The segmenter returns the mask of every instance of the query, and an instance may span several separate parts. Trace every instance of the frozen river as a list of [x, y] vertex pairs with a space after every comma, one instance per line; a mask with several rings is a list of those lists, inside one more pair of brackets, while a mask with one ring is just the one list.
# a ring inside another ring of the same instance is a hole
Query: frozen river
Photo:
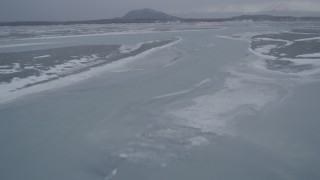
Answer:
[[312, 180], [320, 178], [319, 112], [320, 98], [319, 70], [320, 62], [320, 24], [308, 23], [212, 23], [180, 24], [85, 25], [63, 26], [0, 27], [0, 179], [7, 180], [55, 180], [59, 179], [74, 180], [193, 180], [197, 179], [242, 180], [252, 179], [265, 180]]

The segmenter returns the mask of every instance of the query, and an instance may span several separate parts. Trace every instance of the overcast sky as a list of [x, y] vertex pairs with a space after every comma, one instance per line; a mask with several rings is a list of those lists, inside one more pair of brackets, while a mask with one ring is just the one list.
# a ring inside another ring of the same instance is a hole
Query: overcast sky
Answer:
[[254, 13], [267, 10], [276, 7], [279, 9], [285, 9], [314, 12], [320, 12], [320, 0], [240, 0], [0, 0], [0, 21], [15, 21], [38, 20], [83, 20], [96, 19], [111, 18], [121, 16], [127, 12], [134, 9], [151, 8], [169, 13], [174, 15], [187, 16], [197, 15], [198, 16], [213, 16], [220, 13], [228, 14], [237, 13]]

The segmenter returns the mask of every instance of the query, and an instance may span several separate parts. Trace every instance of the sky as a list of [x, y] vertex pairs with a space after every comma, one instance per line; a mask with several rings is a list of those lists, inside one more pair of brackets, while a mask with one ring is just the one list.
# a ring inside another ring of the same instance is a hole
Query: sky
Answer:
[[0, 21], [28, 21], [43, 20], [54, 21], [77, 20], [86, 20], [112, 18], [122, 16], [130, 10], [146, 8], [150, 8], [171, 14], [183, 17], [215, 17], [223, 15], [252, 14], [261, 12], [265, 12], [271, 9], [305, 12], [308, 16], [308, 13], [318, 13], [320, 16], [320, 0], [0, 0]]

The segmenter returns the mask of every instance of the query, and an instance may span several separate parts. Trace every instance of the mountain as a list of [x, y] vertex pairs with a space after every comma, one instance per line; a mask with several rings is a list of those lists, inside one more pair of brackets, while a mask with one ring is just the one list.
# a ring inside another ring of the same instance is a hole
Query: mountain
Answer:
[[283, 1], [279, 2], [275, 2], [264, 7], [261, 11], [255, 13], [258, 14], [267, 14], [277, 16], [293, 16], [297, 17], [310, 16], [319, 16], [320, 14], [320, 12], [318, 11], [308, 11], [306, 10], [302, 7], [294, 3], [286, 2]]
[[134, 10], [127, 13], [127, 14], [120, 18], [121, 19], [128, 19], [132, 20], [136, 19], [137, 20], [145, 19], [162, 20], [177, 20], [181, 19], [181, 18], [174, 16], [158, 11], [151, 9], [145, 8], [147, 9]]

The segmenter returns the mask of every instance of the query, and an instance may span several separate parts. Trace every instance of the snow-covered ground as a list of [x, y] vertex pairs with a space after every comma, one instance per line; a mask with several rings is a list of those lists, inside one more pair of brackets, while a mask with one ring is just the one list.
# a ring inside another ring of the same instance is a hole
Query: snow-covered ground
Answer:
[[[320, 100], [318, 94], [320, 88], [318, 63], [319, 47], [317, 34], [303, 33], [306, 23], [264, 24], [223, 23], [175, 24], [161, 24], [99, 25], [87, 27], [87, 25], [38, 27], [2, 27], [0, 43], [0, 101], [4, 103], [0, 105], [0, 179], [11, 179], [126, 180], [132, 179], [147, 180], [173, 179], [177, 180], [212, 179], [228, 180], [233, 179], [319, 179], [320, 152], [318, 126]], [[290, 28], [300, 28], [298, 39]], [[29, 74], [35, 67], [40, 73]]]

